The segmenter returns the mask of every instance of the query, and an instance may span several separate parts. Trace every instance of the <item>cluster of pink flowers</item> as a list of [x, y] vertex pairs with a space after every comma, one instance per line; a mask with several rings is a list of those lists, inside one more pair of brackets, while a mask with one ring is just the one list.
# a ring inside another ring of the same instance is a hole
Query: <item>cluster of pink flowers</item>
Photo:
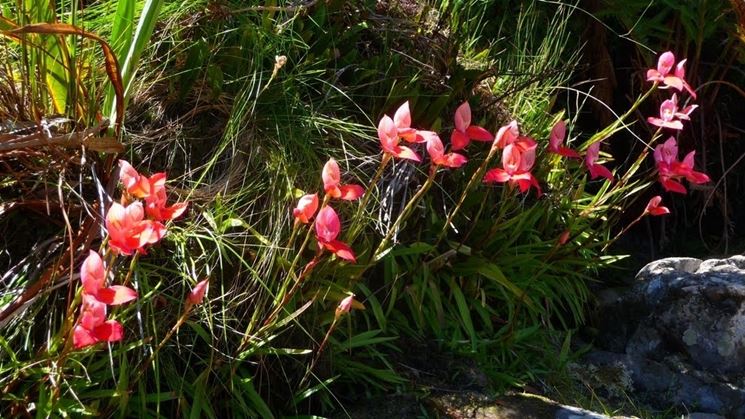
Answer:
[[[685, 179], [694, 184], [701, 184], [709, 182], [709, 178], [705, 173], [694, 171], [694, 151], [689, 152], [682, 161], [678, 160], [678, 148], [676, 139], [671, 135], [664, 143], [657, 146], [653, 154], [657, 169], [659, 181], [666, 191], [684, 194], [688, 192], [679, 180]], [[670, 52], [665, 52], [660, 56], [656, 69], [649, 69], [647, 73], [647, 80], [656, 83], [661, 83], [664, 88], [673, 88], [681, 92], [685, 89], [694, 100], [697, 95], [685, 79], [685, 59], [676, 64], [674, 54]], [[690, 105], [679, 111], [677, 94], [673, 94], [671, 98], [664, 101], [660, 107], [660, 117], [648, 117], [648, 123], [664, 129], [679, 131], [684, 127], [682, 121], [690, 121], [690, 114], [696, 109], [697, 105]]]
[[[495, 136], [482, 127], [471, 124], [472, 117], [469, 102], [465, 102], [457, 108], [454, 117], [454, 129], [450, 136], [452, 150], [459, 151], [465, 149], [471, 141], [491, 142], [492, 146], [502, 150], [502, 167], [489, 170], [482, 181], [486, 183], [509, 183], [518, 187], [521, 192], [527, 192], [531, 187], [535, 187], [539, 197], [542, 193], [540, 185], [532, 172], [535, 162], [537, 143], [532, 137], [520, 135], [516, 120], [500, 128]], [[468, 161], [464, 155], [455, 152], [445, 153], [445, 148], [438, 134], [431, 131], [419, 130], [411, 127], [411, 115], [408, 101], [397, 109], [392, 119], [385, 114], [380, 120], [377, 131], [384, 154], [397, 158], [420, 162], [421, 158], [412, 147], [399, 145], [401, 140], [414, 144], [425, 143], [433, 165], [458, 169]], [[560, 120], [552, 129], [548, 146], [548, 152], [571, 158], [581, 158], [580, 154], [563, 145], [566, 134], [566, 123]], [[585, 159], [585, 164], [592, 179], [601, 176], [612, 181], [614, 176], [608, 169], [598, 163], [600, 142], [588, 147]]]
[[[317, 242], [320, 250], [327, 250], [342, 259], [352, 262], [356, 262], [356, 257], [352, 249], [345, 243], [337, 239], [341, 231], [341, 222], [337, 213], [330, 205], [326, 204], [317, 212], [319, 205], [319, 199], [318, 194], [308, 194], [301, 197], [293, 213], [296, 223], [307, 224], [315, 217], [315, 229]], [[359, 199], [364, 194], [364, 190], [361, 186], [354, 184], [341, 184], [341, 173], [337, 162], [332, 157], [324, 166], [321, 175], [324, 186], [324, 190], [328, 199], [338, 199], [351, 201]]]
[[[135, 253], [145, 253], [145, 246], [158, 242], [166, 233], [165, 222], [175, 219], [185, 211], [187, 203], [178, 203], [171, 206], [166, 205], [166, 173], [158, 173], [148, 177], [139, 174], [128, 162], [120, 160], [120, 181], [125, 188], [121, 203], [113, 203], [106, 215], [105, 223], [109, 237], [107, 242], [111, 252], [116, 255], [131, 255]], [[137, 298], [137, 292], [130, 288], [122, 285], [105, 286], [109, 274], [99, 253], [91, 250], [81, 267], [82, 301], [81, 314], [73, 330], [73, 344], [76, 349], [83, 348], [101, 342], [113, 342], [123, 339], [123, 326], [115, 320], [106, 320], [108, 306], [121, 305]], [[194, 288], [197, 294], [192, 298], [203, 297], [206, 282]], [[143, 199], [144, 203], [133, 198]]]

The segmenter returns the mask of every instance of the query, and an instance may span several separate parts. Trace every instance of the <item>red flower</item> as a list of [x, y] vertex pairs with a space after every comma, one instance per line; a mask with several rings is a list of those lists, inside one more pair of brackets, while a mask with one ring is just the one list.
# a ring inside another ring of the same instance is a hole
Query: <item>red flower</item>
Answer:
[[489, 142], [494, 140], [494, 136], [485, 129], [479, 126], [471, 125], [471, 111], [469, 103], [466, 101], [457, 108], [454, 117], [455, 129], [451, 136], [451, 144], [453, 150], [459, 150], [464, 148], [473, 140]]
[[[685, 71], [684, 67], [686, 60], [682, 60], [675, 66], [675, 57], [673, 53], [669, 51], [662, 54], [658, 61], [657, 69], [649, 69], [647, 72], [647, 81], [662, 82], [665, 86], [674, 88], [681, 92], [684, 89], [688, 91], [691, 96], [696, 100], [696, 93], [685, 80]], [[674, 65], [675, 69], [672, 75], [670, 73]]]
[[588, 169], [590, 173], [591, 179], [594, 179], [601, 176], [607, 179], [612, 182], [614, 179], [612, 173], [605, 167], [599, 164], [595, 163], [599, 157], [600, 142], [594, 143], [587, 149], [585, 159], [585, 164]]
[[393, 120], [385, 114], [380, 121], [377, 130], [383, 151], [391, 156], [399, 158], [412, 160], [418, 162], [422, 161], [418, 154], [408, 147], [399, 145], [399, 132]]
[[453, 152], [445, 154], [444, 150], [444, 146], [440, 138], [436, 133], [429, 131], [422, 131], [418, 132], [426, 139], [426, 148], [434, 165], [443, 166], [451, 168], [458, 168], [465, 164], [468, 161], [466, 157], [458, 153]]
[[688, 190], [678, 181], [684, 177], [690, 182], [696, 184], [701, 184], [709, 182], [710, 178], [704, 173], [693, 170], [695, 151], [688, 153], [682, 162], [677, 159], [678, 150], [677, 143], [674, 137], [670, 137], [666, 142], [657, 146], [654, 152], [654, 157], [658, 171], [659, 180], [665, 190], [671, 192], [686, 194]]
[[566, 122], [560, 119], [553, 127], [550, 134], [548, 151], [552, 153], [558, 154], [565, 157], [576, 158], [581, 158], [577, 152], [563, 145], [566, 135]]
[[493, 146], [503, 149], [508, 145], [518, 140], [519, 135], [519, 131], [517, 121], [513, 120], [508, 124], [500, 128], [497, 133], [495, 141]]
[[649, 214], [655, 216], [665, 215], [670, 213], [670, 210], [666, 207], [660, 205], [662, 200], [661, 196], [655, 196], [651, 198], [645, 209], [644, 213]]
[[322, 172], [322, 178], [324, 185], [325, 192], [331, 197], [346, 200], [355, 200], [361, 197], [364, 193], [364, 189], [360, 186], [355, 184], [349, 185], [340, 185], [340, 169], [335, 159], [331, 158], [324, 166]]
[[119, 160], [120, 174], [120, 181], [128, 193], [138, 198], [143, 198], [150, 194], [150, 185], [147, 177], [141, 176], [131, 164], [124, 160]]
[[357, 261], [355, 255], [351, 248], [346, 244], [338, 240], [336, 240], [341, 230], [341, 226], [339, 218], [337, 214], [333, 208], [329, 206], [325, 206], [318, 213], [315, 224], [316, 236], [319, 246], [323, 249], [329, 250], [340, 258], [353, 262]]
[[483, 183], [501, 183], [510, 182], [510, 184], [517, 184], [521, 192], [527, 192], [532, 185], [537, 189], [538, 196], [542, 195], [540, 185], [530, 171], [535, 161], [535, 151], [536, 143], [525, 136], [522, 141], [516, 141], [507, 145], [504, 149], [502, 157], [503, 168], [494, 168], [488, 171], [484, 177]]
[[123, 328], [119, 322], [112, 320], [106, 321], [106, 304], [96, 299], [94, 296], [84, 293], [82, 297], [83, 301], [80, 320], [73, 330], [73, 346], [78, 349], [95, 344], [99, 342], [114, 342], [123, 339]]
[[118, 203], [113, 203], [106, 216], [106, 227], [109, 234], [109, 244], [111, 248], [115, 253], [125, 255], [130, 255], [137, 251], [145, 254], [144, 246], [158, 242], [166, 234], [166, 228], [159, 221], [143, 220], [144, 214], [141, 202], [135, 202], [125, 207]]
[[88, 256], [82, 264], [80, 273], [81, 281], [85, 294], [92, 296], [97, 300], [108, 305], [119, 305], [133, 300], [137, 298], [137, 292], [132, 289], [125, 286], [113, 285], [115, 286], [105, 287], [105, 271], [102, 260], [98, 253], [91, 250]]
[[145, 198], [146, 205], [145, 209], [148, 216], [157, 221], [164, 222], [173, 220], [179, 217], [186, 210], [188, 203], [185, 202], [177, 203], [169, 207], [166, 204], [167, 201], [165, 183], [166, 183], [166, 173], [155, 173], [148, 180], [150, 187], [150, 192]]
[[293, 209], [293, 215], [296, 219], [298, 221], [304, 224], [308, 224], [318, 208], [319, 203], [319, 199], [317, 194], [307, 194], [301, 197], [295, 209]]

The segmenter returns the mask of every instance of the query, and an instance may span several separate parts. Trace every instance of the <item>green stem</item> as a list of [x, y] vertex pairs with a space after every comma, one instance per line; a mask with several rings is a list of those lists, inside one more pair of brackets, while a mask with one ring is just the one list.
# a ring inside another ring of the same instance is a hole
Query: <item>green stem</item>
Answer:
[[475, 185], [475, 184], [481, 180], [490, 162], [497, 153], [498, 148], [493, 144], [486, 158], [469, 180], [459, 199], [459, 200], [455, 207], [448, 216], [442, 229], [435, 240], [434, 247], [437, 247], [444, 237], [451, 223], [459, 211], [470, 191]]
[[393, 235], [398, 229], [400, 225], [408, 216], [415, 206], [432, 185], [437, 171], [437, 166], [431, 164], [429, 176], [426, 181], [413, 197], [409, 201], [399, 215], [394, 223], [388, 231], [386, 235], [372, 255], [372, 261], [376, 261], [388, 245]]

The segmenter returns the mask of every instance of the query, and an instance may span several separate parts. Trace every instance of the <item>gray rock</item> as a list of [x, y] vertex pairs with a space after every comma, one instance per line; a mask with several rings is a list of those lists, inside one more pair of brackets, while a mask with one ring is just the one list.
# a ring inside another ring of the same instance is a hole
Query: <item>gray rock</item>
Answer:
[[654, 398], [665, 398], [656, 404], [668, 407], [672, 404], [738, 418], [745, 418], [745, 391], [740, 387], [745, 381], [745, 256], [735, 256], [725, 259], [702, 260], [690, 258], [670, 258], [652, 262], [640, 270], [632, 287], [624, 292], [617, 290], [606, 290], [598, 296], [598, 307], [593, 317], [598, 334], [595, 344], [610, 352], [603, 352], [601, 365], [613, 365], [625, 369], [633, 382], [634, 391], [646, 392]]

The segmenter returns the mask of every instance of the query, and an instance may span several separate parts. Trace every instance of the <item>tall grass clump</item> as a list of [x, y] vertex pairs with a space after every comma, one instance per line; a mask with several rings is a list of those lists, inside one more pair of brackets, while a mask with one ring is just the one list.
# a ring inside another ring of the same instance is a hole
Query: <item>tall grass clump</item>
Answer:
[[[658, 81], [612, 124], [591, 135], [575, 132], [564, 111], [553, 109], [557, 92], [568, 80], [578, 52], [569, 47], [568, 9], [517, 8], [495, 28], [486, 20], [491, 6], [508, 7], [501, 2], [440, 3], [435, 6], [331, 2], [266, 4], [146, 2], [99, 2], [78, 12], [91, 31], [101, 34], [117, 57], [115, 101], [103, 86], [94, 101], [97, 116], [110, 115], [123, 121], [126, 160], [114, 167], [114, 153], [77, 158], [75, 187], [54, 185], [80, 203], [73, 222], [63, 209], [64, 222], [48, 227], [50, 240], [15, 249], [6, 276], [9, 295], [40, 294], [24, 300], [4, 299], [0, 387], [7, 414], [223, 417], [316, 414], [340, 407], [348, 397], [404, 386], [393, 359], [407, 340], [434, 339], [440, 347], [487, 361], [499, 383], [516, 384], [556, 366], [542, 346], [562, 337], [560, 363], [568, 357], [569, 331], [581, 322], [593, 271], [614, 261], [603, 254], [622, 211], [654, 181], [643, 160], [661, 136], [663, 127], [646, 142], [648, 149], [607, 171], [613, 158], [598, 147], [633, 121], [634, 112], [660, 85]], [[667, 140], [664, 160], [656, 160], [661, 181], [703, 181]], [[106, 18], [111, 10], [123, 19], [112, 24]], [[643, 214], [661, 212], [659, 202]]]

